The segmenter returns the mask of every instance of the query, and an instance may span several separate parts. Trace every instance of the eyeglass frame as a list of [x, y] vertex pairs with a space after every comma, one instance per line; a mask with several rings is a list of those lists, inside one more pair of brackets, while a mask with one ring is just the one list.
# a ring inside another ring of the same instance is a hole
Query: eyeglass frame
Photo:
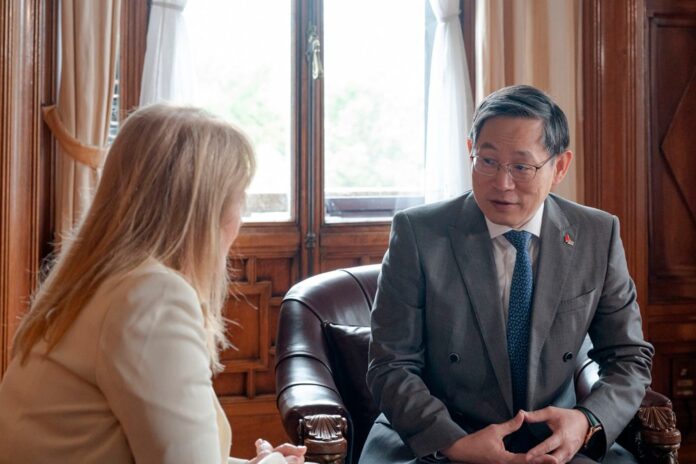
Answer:
[[[556, 158], [556, 155], [551, 155], [544, 161], [541, 164], [537, 165], [516, 162], [510, 163], [502, 163], [492, 158], [483, 157], [475, 154], [471, 154], [470, 158], [472, 162], [472, 169], [484, 176], [489, 177], [493, 177], [504, 167], [506, 172], [511, 178], [517, 182], [530, 182], [534, 180], [538, 171], [546, 165], [551, 159]], [[515, 179], [510, 168], [513, 165], [521, 165], [530, 168], [534, 168], [534, 174], [529, 180], [523, 180]], [[496, 163], [496, 172], [491, 174], [487, 174], [475, 169], [476, 162], [475, 158], [484, 159], [488, 159]]]

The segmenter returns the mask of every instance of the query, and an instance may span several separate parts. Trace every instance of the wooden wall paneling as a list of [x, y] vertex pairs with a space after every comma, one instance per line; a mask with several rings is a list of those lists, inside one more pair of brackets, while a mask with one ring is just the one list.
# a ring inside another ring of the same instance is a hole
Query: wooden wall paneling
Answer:
[[648, 301], [647, 308], [649, 333], [658, 353], [654, 363], [654, 375], [659, 386], [672, 398], [683, 437], [680, 459], [684, 462], [696, 462], [696, 426], [693, 419], [696, 414], [696, 193], [694, 181], [696, 166], [691, 148], [696, 141], [692, 116], [696, 110], [696, 0], [679, 2], [659, 0], [648, 0], [646, 4], [648, 77], [647, 90], [649, 97], [649, 139], [646, 162], [650, 172], [647, 193], [649, 201], [649, 234], [647, 246], [649, 253], [647, 271]]
[[321, 255], [320, 272], [325, 272], [336, 269], [376, 263], [380, 263], [388, 247], [390, 223], [368, 225], [358, 225], [336, 224], [332, 226], [325, 226], [321, 229], [320, 240]]
[[276, 405], [275, 395], [265, 395], [252, 399], [245, 399], [234, 397], [220, 397], [222, 407], [231, 423], [233, 439], [232, 450], [232, 456], [250, 458], [255, 455], [254, 442], [257, 438], [263, 438], [275, 445], [289, 441], [284, 431]]
[[231, 290], [233, 297], [228, 301], [225, 314], [233, 322], [228, 325], [228, 336], [237, 349], [228, 349], [222, 355], [226, 370], [214, 379], [214, 386], [233, 429], [234, 439], [233, 456], [253, 457], [253, 443], [257, 437], [263, 437], [274, 443], [279, 443], [287, 440], [276, 408], [274, 367], [275, 361], [275, 342], [279, 309], [284, 294], [299, 278], [300, 270], [301, 240], [299, 228], [294, 224], [250, 224], [245, 226], [230, 253], [230, 263], [233, 268]]
[[[696, 1], [650, 0], [618, 0], [610, 2], [592, 0], [583, 3], [584, 91], [586, 165], [585, 188], [587, 204], [615, 213], [621, 220], [621, 231], [630, 271], [636, 283], [646, 337], [655, 345], [656, 353], [653, 364], [653, 388], [672, 396], [680, 425], [696, 411], [674, 394], [683, 359], [696, 359], [696, 306], [686, 290], [675, 284], [688, 284], [693, 254], [690, 247], [696, 240], [690, 224], [689, 192], [685, 196], [674, 171], [685, 170], [692, 186], [694, 169], [693, 156], [683, 157], [684, 146], [693, 146], [695, 133], [692, 129], [670, 142], [669, 129], [692, 121], [679, 116], [679, 102], [689, 95], [691, 52], [693, 33], [669, 28], [684, 27], [696, 13]], [[693, 445], [694, 431], [692, 427], [682, 429], [684, 440], [680, 456], [684, 463], [696, 460]], [[665, 270], [670, 279], [663, 287], [660, 281], [665, 278]], [[696, 380], [696, 373], [687, 374]]]
[[[277, 321], [277, 315], [271, 318], [269, 313], [278, 311], [280, 302], [278, 297], [273, 297], [272, 280], [259, 280], [259, 258], [246, 256], [243, 260], [245, 280], [232, 283], [231, 290], [234, 296], [228, 301], [225, 315], [231, 322], [228, 326], [228, 335], [235, 348], [224, 351], [221, 356], [226, 369], [214, 379], [215, 389], [223, 404], [235, 434], [233, 454], [246, 457], [253, 457], [253, 443], [256, 438], [263, 436], [270, 440], [282, 436], [283, 442], [285, 438], [275, 405], [275, 395], [274, 382], [268, 382], [268, 376], [273, 374], [275, 352], [272, 341], [275, 337], [275, 326], [271, 327], [271, 319]], [[297, 260], [287, 259], [286, 274], [291, 274], [290, 268]]]
[[650, 212], [649, 269], [650, 303], [655, 304], [691, 299], [696, 302], [696, 240], [684, 240], [685, 237], [696, 237], [696, 184], [693, 177], [696, 172], [696, 158], [692, 156], [693, 137], [688, 136], [694, 129], [693, 117], [696, 112], [696, 14], [664, 15], [657, 12], [649, 17], [651, 122], [650, 152]]
[[55, 57], [54, 53], [56, 5], [44, 0], [16, 0], [1, 3], [0, 8], [0, 52], [3, 58], [0, 62], [0, 325], [0, 373], [5, 372], [10, 358], [10, 344], [20, 316], [26, 311], [30, 295], [37, 285], [40, 262], [47, 252], [50, 229], [51, 143], [47, 131], [42, 122], [40, 108], [42, 103], [52, 102], [54, 97]]

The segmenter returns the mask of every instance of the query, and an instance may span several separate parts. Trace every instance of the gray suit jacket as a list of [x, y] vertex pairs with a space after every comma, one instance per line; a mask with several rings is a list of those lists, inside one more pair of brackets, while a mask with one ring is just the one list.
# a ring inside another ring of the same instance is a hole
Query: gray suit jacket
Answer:
[[[381, 418], [383, 433], [396, 433], [416, 456], [425, 456], [448, 446], [460, 437], [494, 423], [504, 422], [514, 415], [504, 316], [494, 262], [492, 244], [483, 214], [470, 193], [453, 200], [406, 210], [394, 216], [389, 249], [384, 259], [372, 317], [372, 337], [367, 379], [371, 392], [388, 422]], [[653, 347], [644, 341], [634, 285], [629, 275], [616, 217], [551, 195], [545, 200], [532, 310], [526, 411], [553, 405], [570, 408], [576, 405], [573, 384], [574, 361], [569, 362], [565, 353], [577, 354], [588, 332], [595, 347], [589, 355], [600, 365], [600, 379], [589, 396], [580, 404], [594, 413], [603, 425], [609, 446], [637, 411], [649, 383]], [[566, 233], [575, 244], [566, 243]]]

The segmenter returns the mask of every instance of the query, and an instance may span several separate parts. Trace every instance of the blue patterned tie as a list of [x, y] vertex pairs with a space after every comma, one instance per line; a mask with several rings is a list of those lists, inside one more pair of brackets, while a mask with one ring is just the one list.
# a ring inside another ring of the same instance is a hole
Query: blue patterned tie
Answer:
[[530, 316], [533, 288], [533, 280], [531, 260], [528, 250], [528, 246], [531, 239], [531, 233], [524, 231], [517, 231], [511, 230], [504, 234], [505, 238], [514, 246], [517, 252], [510, 288], [507, 334], [508, 352], [510, 362], [513, 393], [513, 405], [515, 412], [525, 406], [527, 387], [527, 371], [528, 361]]

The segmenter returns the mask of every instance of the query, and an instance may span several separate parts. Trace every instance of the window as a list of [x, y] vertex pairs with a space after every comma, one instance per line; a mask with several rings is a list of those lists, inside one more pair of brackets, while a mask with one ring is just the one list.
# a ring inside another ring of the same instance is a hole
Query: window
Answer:
[[196, 80], [195, 103], [239, 125], [251, 138], [257, 153], [258, 166], [256, 175], [248, 192], [246, 220], [257, 221], [286, 221], [291, 219], [293, 210], [292, 145], [292, 48], [290, 43], [292, 18], [291, 2], [272, 0], [198, 0], [188, 2], [185, 12], [194, 58]]
[[354, 0], [350, 2], [330, 1], [324, 2], [324, 145], [325, 175], [324, 179], [325, 217], [327, 222], [351, 219], [389, 219], [396, 210], [423, 202], [424, 143], [425, 131], [426, 62], [430, 51], [426, 44], [426, 2], [395, 0]]
[[[265, 0], [197, 0], [188, 2], [185, 14], [194, 56], [197, 81], [196, 103], [241, 126], [252, 138], [258, 157], [258, 173], [249, 190], [246, 218], [248, 222], [281, 222], [295, 219], [298, 208], [315, 209], [313, 205], [321, 205], [322, 222], [388, 221], [396, 210], [423, 202], [424, 145], [428, 62], [433, 18], [426, 0], [366, 0], [313, 2]], [[308, 35], [298, 31], [315, 32], [317, 51], [314, 55], [307, 47]], [[310, 76], [312, 66], [323, 68], [323, 75], [314, 80]], [[309, 201], [299, 205], [301, 197]]]

